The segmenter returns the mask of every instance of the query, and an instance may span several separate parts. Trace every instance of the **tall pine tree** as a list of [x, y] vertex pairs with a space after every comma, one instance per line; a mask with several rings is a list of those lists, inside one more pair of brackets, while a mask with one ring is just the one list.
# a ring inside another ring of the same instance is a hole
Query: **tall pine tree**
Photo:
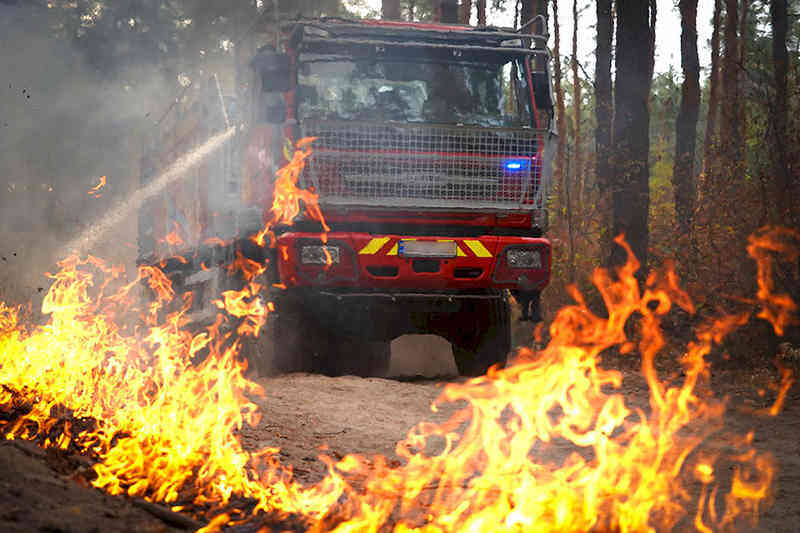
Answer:
[[[641, 272], [646, 271], [649, 239], [648, 218], [650, 201], [648, 156], [649, 152], [649, 114], [650, 68], [652, 51], [650, 45], [650, 15], [648, 2], [637, 0], [618, 0], [617, 5], [618, 24], [617, 29], [614, 138], [614, 178], [612, 186], [612, 230], [615, 235], [624, 234], [633, 251], [642, 264]], [[613, 265], [624, 263], [625, 257], [622, 248], [614, 245], [608, 261]]]

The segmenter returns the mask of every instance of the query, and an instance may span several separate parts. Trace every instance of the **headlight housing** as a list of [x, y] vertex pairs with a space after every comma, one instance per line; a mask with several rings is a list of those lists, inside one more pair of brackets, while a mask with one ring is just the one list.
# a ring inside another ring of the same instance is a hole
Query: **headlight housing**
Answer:
[[331, 264], [340, 264], [340, 249], [338, 246], [326, 245], [305, 245], [301, 247], [300, 258], [302, 264], [324, 265]]
[[498, 257], [493, 274], [493, 282], [501, 284], [510, 284], [521, 290], [536, 290], [546, 285], [549, 278], [550, 266], [550, 247], [548, 242], [543, 240], [538, 243], [523, 243], [511, 244], [504, 247]]
[[506, 255], [507, 264], [510, 268], [533, 269], [541, 269], [543, 266], [541, 251], [539, 249], [523, 248], [512, 248], [507, 250]]

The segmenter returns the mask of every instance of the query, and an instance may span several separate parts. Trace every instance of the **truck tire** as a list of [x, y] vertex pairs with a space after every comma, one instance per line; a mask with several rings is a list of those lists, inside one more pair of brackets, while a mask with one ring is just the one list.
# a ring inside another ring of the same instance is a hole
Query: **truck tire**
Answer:
[[306, 313], [288, 314], [284, 311], [282, 315], [276, 316], [273, 321], [272, 334], [272, 353], [262, 353], [256, 365], [260, 374], [301, 372], [320, 373], [330, 376], [353, 375], [363, 377], [378, 377], [385, 376], [389, 368], [390, 360], [390, 342], [371, 341], [358, 338], [349, 338], [331, 334]]
[[485, 374], [492, 365], [504, 366], [511, 348], [511, 332], [510, 303], [504, 290], [497, 299], [476, 300], [468, 303], [465, 310], [457, 316], [456, 321], [459, 328], [452, 341], [454, 358], [460, 375], [467, 376], [479, 376]]
[[330, 342], [324, 330], [320, 329], [307, 311], [303, 309], [302, 301], [289, 297], [279, 297], [274, 300], [276, 311], [267, 316], [267, 335], [271, 350], [261, 354], [258, 366], [260, 373], [265, 374], [304, 372], [318, 371], [325, 350], [329, 349]]
[[271, 354], [265, 352], [265, 361], [258, 363], [259, 370], [273, 366], [271, 373], [312, 372], [331, 376], [352, 375], [363, 377], [384, 376], [388, 370], [390, 361], [390, 341], [361, 334], [359, 328], [347, 329], [340, 327], [334, 314], [342, 312], [338, 306], [331, 306], [317, 295], [288, 291], [277, 291], [268, 296], [275, 304], [275, 312], [268, 315], [266, 328], [272, 340]]

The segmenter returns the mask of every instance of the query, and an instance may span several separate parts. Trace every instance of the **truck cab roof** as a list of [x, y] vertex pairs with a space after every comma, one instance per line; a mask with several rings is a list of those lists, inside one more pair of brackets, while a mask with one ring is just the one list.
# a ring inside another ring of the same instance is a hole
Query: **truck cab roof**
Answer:
[[490, 26], [482, 27], [473, 27], [464, 25], [372, 20], [353, 20], [337, 18], [322, 18], [294, 21], [284, 26], [292, 43], [321, 41], [346, 44], [362, 44], [434, 47], [456, 47], [468, 49], [502, 51], [512, 53], [534, 53], [546, 49], [546, 36], [521, 34], [511, 29]]

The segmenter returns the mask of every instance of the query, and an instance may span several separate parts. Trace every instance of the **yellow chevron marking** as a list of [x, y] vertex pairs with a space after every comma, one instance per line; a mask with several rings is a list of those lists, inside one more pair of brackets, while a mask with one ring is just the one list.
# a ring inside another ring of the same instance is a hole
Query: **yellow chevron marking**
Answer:
[[484, 245], [478, 240], [464, 240], [463, 242], [467, 245], [476, 256], [482, 258], [492, 257], [492, 255]]
[[359, 252], [360, 255], [373, 255], [376, 253], [389, 241], [389, 237], [383, 237], [379, 238], [372, 238]]

